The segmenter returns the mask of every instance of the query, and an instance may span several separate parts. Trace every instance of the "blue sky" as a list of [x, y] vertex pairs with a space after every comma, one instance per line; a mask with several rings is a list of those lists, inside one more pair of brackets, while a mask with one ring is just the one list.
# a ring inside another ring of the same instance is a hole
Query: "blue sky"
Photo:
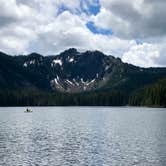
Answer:
[[[81, 13], [86, 13], [88, 15], [96, 15], [100, 12], [100, 8], [101, 8], [99, 0], [94, 0], [91, 2], [88, 0], [81, 0], [79, 1], [79, 5], [78, 7], [74, 12], [75, 13], [79, 15]], [[68, 11], [72, 12], [74, 11], [70, 10], [72, 9], [65, 4], [63, 3], [59, 5], [58, 8], [58, 14], [60, 14], [64, 12], [64, 11]]]
[[[75, 11], [73, 12], [78, 15], [79, 15], [83, 13], [87, 14], [89, 16], [93, 15], [97, 15], [100, 11], [101, 6], [99, 0], [94, 0], [93, 3], [91, 3], [87, 0], [81, 0], [80, 3], [80, 7]], [[101, 28], [97, 27], [93, 21], [88, 21], [86, 24], [87, 27], [92, 33], [97, 34], [108, 35], [112, 35], [113, 33], [111, 29], [112, 28], [107, 29], [105, 28]], [[65, 4], [63, 4], [58, 7], [58, 15], [62, 14], [65, 10], [66, 11], [72, 12], [72, 10], [64, 5]]]
[[145, 67], [156, 66], [166, 66], [166, 23], [165, 19], [166, 15], [166, 1], [162, 0], [154, 1], [145, 0], [147, 1], [137, 0], [138, 1], [128, 0], [123, 1], [119, 0], [71, 0], [73, 1], [65, 0], [15, 0], [1, 0], [0, 3], [0, 50], [10, 54], [27, 54], [31, 52], [37, 52], [44, 55], [57, 54], [62, 51], [71, 47], [74, 47], [80, 50], [98, 50], [110, 55], [110, 54], [120, 58], [125, 62]]
[[[101, 8], [99, 0], [94, 0], [93, 3], [91, 3], [87, 0], [81, 0], [80, 3], [80, 9], [84, 12], [89, 15], [98, 15], [96, 14], [100, 12], [100, 8]], [[86, 4], [87, 8], [84, 7]]]
[[[81, 0], [80, 2], [80, 6], [77, 10], [73, 12], [70, 8], [67, 7], [63, 4], [58, 7], [58, 12], [57, 14], [59, 15], [63, 13], [64, 11], [68, 11], [75, 14], [79, 15], [83, 13], [87, 14], [89, 16], [93, 15], [97, 15], [100, 11], [101, 6], [99, 0], [94, 0], [93, 3], [91, 3], [87, 0]], [[97, 34], [108, 35], [112, 35], [113, 33], [110, 27], [108, 30], [107, 28], [103, 28], [97, 27], [93, 21], [88, 21], [86, 24], [87, 27], [92, 33]]]
[[89, 22], [88, 21], [86, 25], [87, 27], [92, 33], [97, 34], [108, 35], [112, 35], [113, 33], [110, 27], [109, 29], [101, 28], [97, 27], [94, 23], [95, 22], [90, 21]]

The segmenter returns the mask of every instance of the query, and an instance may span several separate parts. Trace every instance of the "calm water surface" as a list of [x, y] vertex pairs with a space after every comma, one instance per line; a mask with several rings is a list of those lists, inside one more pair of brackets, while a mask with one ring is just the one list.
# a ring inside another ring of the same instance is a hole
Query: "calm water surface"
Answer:
[[25, 108], [12, 108], [0, 108], [0, 165], [3, 166], [131, 166], [135, 165], [142, 166], [166, 166], [166, 109], [149, 108], [97, 107], [33, 107], [34, 113], [24, 113]]

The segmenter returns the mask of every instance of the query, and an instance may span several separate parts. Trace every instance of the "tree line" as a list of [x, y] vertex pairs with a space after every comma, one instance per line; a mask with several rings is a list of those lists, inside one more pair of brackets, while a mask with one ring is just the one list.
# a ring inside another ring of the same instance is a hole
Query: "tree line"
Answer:
[[138, 106], [159, 106], [166, 107], [166, 79], [163, 79], [159, 81], [158, 82], [153, 84], [140, 89], [141, 90], [138, 90], [130, 96], [129, 101], [129, 105]]
[[35, 89], [22, 89], [14, 90], [6, 89], [0, 90], [0, 106], [123, 106], [127, 105], [136, 106], [160, 106], [165, 107], [166, 105], [166, 79], [163, 79], [154, 84], [145, 87], [135, 91], [130, 94], [126, 92], [117, 90], [108, 92], [102, 92], [98, 91], [75, 94], [71, 94], [55, 92], [48, 92], [42, 91]]

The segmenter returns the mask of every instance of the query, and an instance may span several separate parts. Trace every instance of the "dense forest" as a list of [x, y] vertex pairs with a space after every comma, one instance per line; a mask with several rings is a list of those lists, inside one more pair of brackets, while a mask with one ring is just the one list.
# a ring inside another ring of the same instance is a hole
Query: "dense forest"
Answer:
[[166, 107], [166, 79], [161, 79], [163, 80], [160, 80], [156, 83], [153, 84], [140, 89], [136, 91], [130, 96], [129, 101], [129, 105], [144, 106], [159, 106]]
[[155, 83], [144, 87], [144, 88], [139, 89], [129, 94], [121, 91], [103, 92], [98, 91], [82, 93], [72, 94], [66, 93], [52, 92], [48, 92], [40, 91], [35, 89], [9, 90], [1, 90], [0, 93], [0, 105], [3, 106], [123, 106], [127, 105], [136, 106], [160, 106], [165, 107], [166, 105], [166, 79], [162, 79]]
[[107, 106], [112, 105], [116, 106], [121, 105], [125, 105], [127, 101], [126, 100], [128, 97], [124, 94], [120, 92], [116, 91], [111, 93], [97, 92], [85, 93], [73, 94], [55, 93], [51, 93], [34, 90], [26, 90], [16, 91], [7, 90], [5, 91], [1, 91], [0, 94], [0, 105], [3, 106], [49, 106], [98, 106]]

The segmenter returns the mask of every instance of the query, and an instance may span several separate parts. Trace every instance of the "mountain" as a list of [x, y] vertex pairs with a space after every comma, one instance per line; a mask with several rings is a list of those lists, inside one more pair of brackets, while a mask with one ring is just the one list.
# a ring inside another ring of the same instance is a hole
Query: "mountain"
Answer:
[[72, 48], [63, 52], [58, 55], [54, 56], [43, 56], [39, 54], [35, 53], [30, 54], [26, 56], [10, 56], [0, 52], [0, 88], [17, 88], [32, 87], [44, 90], [56, 91], [72, 93], [103, 89], [104, 90], [109, 90], [113, 88], [130, 90], [140, 87], [146, 84], [151, 83], [157, 80], [166, 76], [166, 68], [142, 68], [138, 67], [122, 62], [120, 58], [116, 58], [112, 56], [105, 56], [102, 52], [96, 51], [87, 51], [83, 53], [78, 52], [76, 49]]
[[135, 91], [148, 85], [156, 82], [161, 79], [166, 78], [166, 68], [143, 68], [122, 62], [120, 58], [116, 58], [112, 56], [108, 56], [99, 51], [94, 51], [78, 52], [76, 49], [73, 48], [66, 50], [58, 55], [43, 56], [36, 53], [32, 53], [28, 55], [11, 56], [4, 53], [0, 51], [0, 94], [5, 97], [4, 93], [15, 91], [14, 95], [19, 91], [31, 95], [31, 91], [37, 93], [39, 92], [51, 94], [75, 96], [79, 96], [80, 100], [86, 95], [91, 96], [91, 94], [102, 94], [104, 97], [109, 94], [118, 93], [123, 94], [122, 96], [126, 96], [128, 97], [134, 93]]

